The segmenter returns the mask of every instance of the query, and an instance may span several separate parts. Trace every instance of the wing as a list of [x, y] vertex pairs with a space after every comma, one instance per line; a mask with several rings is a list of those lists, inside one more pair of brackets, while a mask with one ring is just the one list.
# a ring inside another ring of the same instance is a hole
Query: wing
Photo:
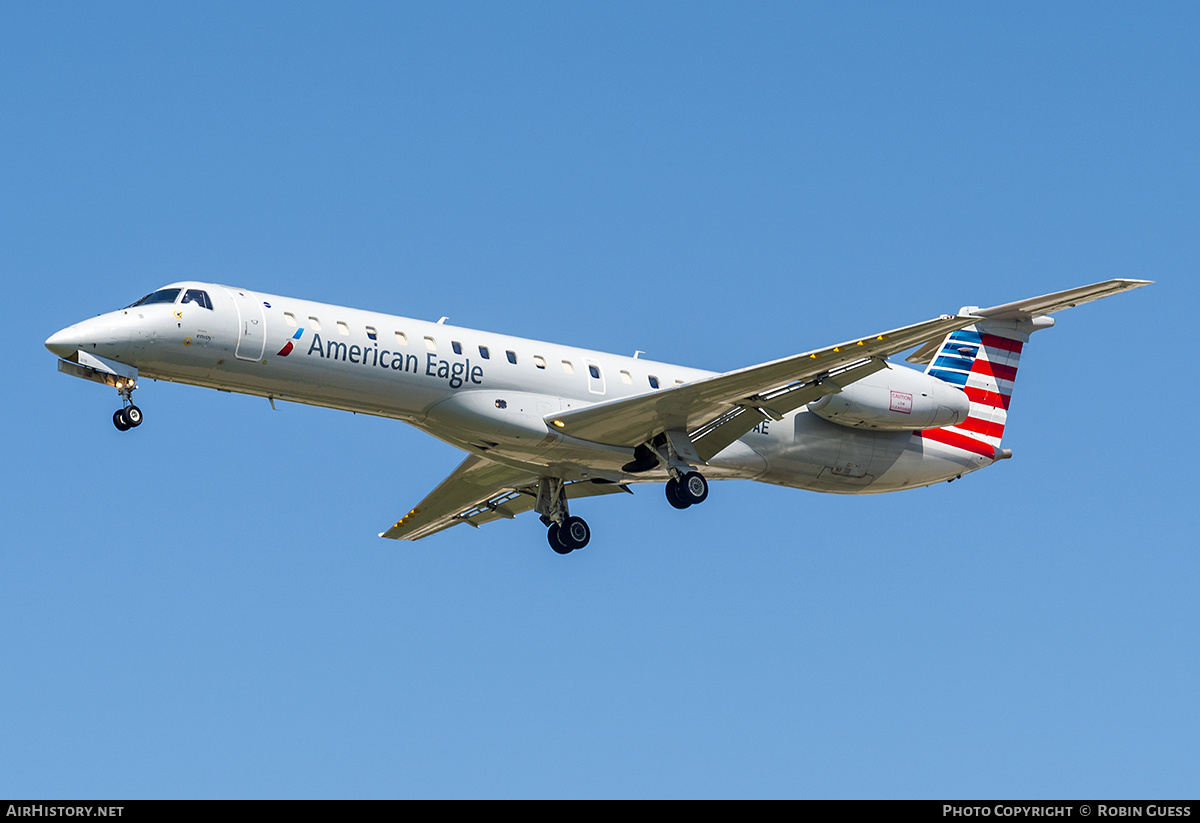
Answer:
[[664, 432], [679, 431], [688, 433], [701, 460], [707, 460], [766, 418], [781, 419], [785, 414], [885, 367], [884, 358], [975, 323], [978, 317], [944, 316], [933, 320], [696, 381], [660, 391], [546, 416], [547, 422], [565, 434], [582, 440], [634, 448]]
[[[473, 455], [466, 458], [458, 468], [397, 523], [378, 536], [394, 539], [417, 540], [462, 522], [476, 527], [500, 519], [511, 519], [534, 508], [538, 474]], [[583, 481], [566, 485], [567, 499], [630, 491], [623, 485]]]

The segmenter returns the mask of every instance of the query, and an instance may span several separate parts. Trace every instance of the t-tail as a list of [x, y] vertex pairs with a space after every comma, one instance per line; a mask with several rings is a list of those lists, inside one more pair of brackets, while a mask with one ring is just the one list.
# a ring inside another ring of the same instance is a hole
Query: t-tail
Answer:
[[966, 393], [970, 404], [968, 417], [957, 425], [921, 431], [923, 437], [991, 458], [1007, 457], [1009, 452], [999, 449], [1005, 426], [1022, 351], [1032, 332], [1055, 325], [1051, 313], [1148, 284], [1152, 281], [1118, 279], [989, 308], [965, 307], [958, 314], [981, 318], [976, 324], [951, 333], [942, 340], [927, 344], [908, 358], [909, 362], [927, 364], [926, 373], [958, 387]]
[[[952, 333], [946, 337], [925, 372], [964, 390], [968, 398], [970, 411], [967, 418], [956, 426], [925, 430], [922, 436], [990, 457], [996, 455], [1002, 438], [1023, 347], [1032, 331], [1053, 325], [1053, 318], [1038, 317], [1018, 325], [1026, 328], [1010, 328], [1015, 324], [1009, 323], [997, 327], [996, 323], [985, 321]], [[961, 314], [968, 314], [973, 310], [967, 307]]]

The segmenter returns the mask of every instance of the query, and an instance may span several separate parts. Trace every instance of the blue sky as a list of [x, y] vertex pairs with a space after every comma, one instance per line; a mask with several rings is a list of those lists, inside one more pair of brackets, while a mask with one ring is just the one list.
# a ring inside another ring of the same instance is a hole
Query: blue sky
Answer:
[[[1200, 758], [1193, 413], [1197, 403], [1192, 331], [1197, 300], [1199, 9], [1193, 4], [254, 3], [6, 3], [0, 10], [0, 258], [5, 276], [10, 405], [2, 502], [8, 533], [0, 563], [0, 797], [718, 797], [1195, 798]], [[156, 382], [138, 389], [147, 423], [127, 435], [113, 429], [114, 392], [58, 373], [42, 341], [66, 324], [118, 307], [169, 281], [193, 278], [623, 353], [727, 370], [978, 305], [994, 304], [1114, 277], [1155, 279], [1156, 286], [1065, 312], [1027, 347], [1005, 436], [1015, 458], [955, 483], [890, 496], [836, 497], [744, 483], [715, 484], [705, 505], [678, 513], [655, 486], [578, 505], [595, 532], [590, 547], [564, 558], [550, 552], [536, 517], [399, 544], [375, 537], [455, 467], [456, 451], [399, 423]]]

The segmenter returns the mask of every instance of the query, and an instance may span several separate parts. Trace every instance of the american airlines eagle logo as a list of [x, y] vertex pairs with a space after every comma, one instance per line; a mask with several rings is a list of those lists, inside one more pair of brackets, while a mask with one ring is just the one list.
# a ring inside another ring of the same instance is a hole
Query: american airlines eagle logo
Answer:
[[294, 335], [285, 344], [277, 354], [277, 356], [285, 357], [290, 354], [294, 347], [294, 341], [298, 341], [304, 332], [304, 328], [298, 328]]

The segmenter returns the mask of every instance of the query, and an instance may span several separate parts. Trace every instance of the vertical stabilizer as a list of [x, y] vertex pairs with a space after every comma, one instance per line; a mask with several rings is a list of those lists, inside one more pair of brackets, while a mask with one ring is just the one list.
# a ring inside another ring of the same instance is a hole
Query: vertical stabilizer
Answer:
[[1031, 332], [1054, 324], [1052, 318], [1041, 317], [1026, 321], [984, 321], [947, 335], [925, 372], [958, 387], [966, 393], [970, 404], [970, 412], [966, 420], [955, 426], [924, 432], [925, 436], [989, 456], [998, 448], [1002, 438], [1023, 347]]
[[1051, 313], [1150, 284], [1145, 280], [1115, 279], [1086, 286], [987, 308], [965, 307], [958, 314], [981, 318], [976, 324], [948, 334], [939, 344], [928, 343], [906, 359], [910, 362], [927, 364], [926, 373], [958, 387], [966, 393], [970, 402], [969, 417], [959, 425], [919, 432], [923, 437], [970, 451], [993, 459], [1004, 456], [998, 448], [1003, 434], [1022, 350], [1032, 332], [1055, 325]]

